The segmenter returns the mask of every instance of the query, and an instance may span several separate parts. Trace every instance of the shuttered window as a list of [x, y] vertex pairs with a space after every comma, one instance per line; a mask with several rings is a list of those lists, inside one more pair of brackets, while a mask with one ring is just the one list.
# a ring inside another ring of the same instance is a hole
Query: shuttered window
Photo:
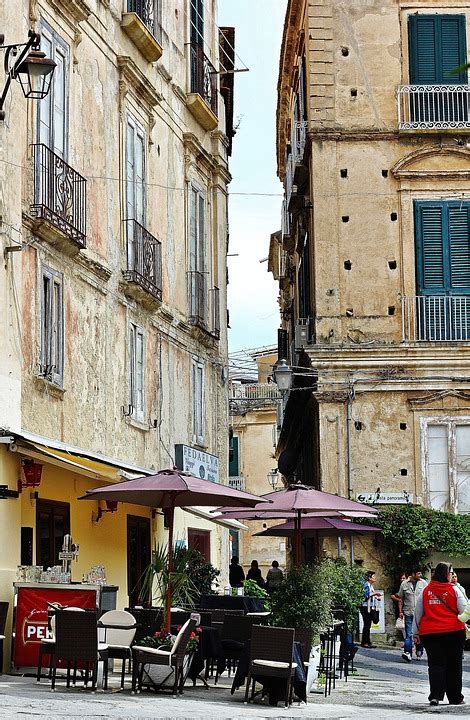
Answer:
[[467, 71], [463, 70], [456, 74], [449, 74], [466, 62], [466, 20], [465, 15], [437, 15], [410, 15], [408, 20], [409, 32], [410, 84], [455, 84], [467, 82]]
[[204, 396], [204, 364], [195, 358], [192, 358], [192, 402], [193, 416], [192, 420], [193, 428], [193, 442], [200, 445], [204, 445], [204, 417], [205, 413]]
[[143, 330], [131, 321], [129, 329], [129, 373], [130, 395], [130, 403], [132, 410], [132, 416], [140, 422], [144, 422], [144, 378], [145, 372], [144, 349], [144, 337]]
[[240, 475], [239, 466], [239, 437], [234, 434], [230, 440], [229, 449], [229, 477], [237, 477]]
[[463, 295], [470, 294], [470, 203], [458, 201], [441, 202], [421, 201], [415, 203], [415, 220], [417, 271], [417, 290], [419, 295]]

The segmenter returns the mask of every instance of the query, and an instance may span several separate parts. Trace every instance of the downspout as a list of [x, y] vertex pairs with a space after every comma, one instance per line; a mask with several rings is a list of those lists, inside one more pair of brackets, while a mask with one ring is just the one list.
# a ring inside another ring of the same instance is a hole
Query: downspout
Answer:
[[[351, 384], [348, 394], [347, 405], [347, 425], [346, 429], [347, 437], [347, 450], [346, 454], [347, 464], [347, 484], [348, 498], [352, 500], [352, 460], [351, 437], [352, 409], [352, 403], [355, 396], [354, 388]], [[352, 533], [350, 536], [350, 561], [351, 567], [354, 563], [354, 541]]]

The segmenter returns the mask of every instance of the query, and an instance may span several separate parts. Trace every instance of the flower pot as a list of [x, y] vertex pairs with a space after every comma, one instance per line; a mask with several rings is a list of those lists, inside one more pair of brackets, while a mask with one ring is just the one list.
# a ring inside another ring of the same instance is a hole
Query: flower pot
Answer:
[[[145, 664], [142, 682], [143, 686], [159, 688], [167, 688], [172, 689], [174, 684], [174, 669], [168, 665], [163, 665]], [[187, 676], [190, 664], [193, 654], [186, 654], [183, 663], [183, 676], [185, 680]]]

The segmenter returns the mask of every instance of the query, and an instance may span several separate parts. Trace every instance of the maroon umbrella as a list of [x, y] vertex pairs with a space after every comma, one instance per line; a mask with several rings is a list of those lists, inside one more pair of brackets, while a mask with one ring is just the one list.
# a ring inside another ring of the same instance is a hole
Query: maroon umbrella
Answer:
[[[309, 514], [302, 517], [300, 528], [303, 536], [309, 536], [318, 533], [325, 535], [340, 535], [344, 533], [353, 534], [351, 533], [359, 534], [373, 532], [381, 532], [381, 528], [356, 523], [337, 517], [323, 517], [319, 516], [313, 517]], [[294, 521], [291, 521], [271, 527], [252, 535], [256, 537], [261, 536], [289, 537], [294, 534], [295, 526]]]
[[[311, 487], [297, 483], [280, 490], [263, 495], [261, 499], [270, 501], [269, 505], [265, 506], [261, 503], [251, 508], [254, 514], [266, 517], [265, 512], [272, 513], [285, 513], [283, 517], [292, 517], [293, 512], [295, 525], [294, 536], [294, 557], [296, 565], [300, 564], [301, 558], [301, 537], [300, 520], [302, 514], [321, 511], [325, 515], [339, 513], [361, 513], [362, 517], [375, 513], [366, 505], [333, 494], [317, 490]], [[233, 506], [225, 506], [217, 510], [224, 514], [233, 517], [236, 510]], [[248, 513], [239, 519], [255, 519]]]
[[[123, 502], [168, 510], [169, 539], [168, 544], [168, 574], [170, 579], [173, 568], [173, 536], [174, 508], [194, 505], [203, 506], [212, 506], [225, 502], [229, 502], [235, 507], [250, 507], [256, 504], [268, 504], [268, 500], [216, 483], [200, 479], [190, 474], [177, 470], [165, 469], [154, 475], [142, 477], [89, 490], [79, 499], [100, 500]], [[169, 581], [167, 590], [165, 627], [169, 632], [170, 624], [171, 600], [171, 584]]]

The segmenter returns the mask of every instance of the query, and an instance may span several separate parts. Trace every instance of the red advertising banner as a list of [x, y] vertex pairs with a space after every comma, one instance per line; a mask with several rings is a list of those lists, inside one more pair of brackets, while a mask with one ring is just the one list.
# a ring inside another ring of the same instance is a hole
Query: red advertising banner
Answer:
[[26, 667], [37, 667], [38, 663], [39, 647], [41, 640], [50, 636], [48, 628], [48, 602], [55, 603], [69, 607], [80, 607], [86, 609], [95, 609], [97, 605], [96, 590], [75, 588], [66, 589], [34, 586], [17, 588], [17, 599], [14, 646], [14, 658], [13, 663], [15, 668]]

